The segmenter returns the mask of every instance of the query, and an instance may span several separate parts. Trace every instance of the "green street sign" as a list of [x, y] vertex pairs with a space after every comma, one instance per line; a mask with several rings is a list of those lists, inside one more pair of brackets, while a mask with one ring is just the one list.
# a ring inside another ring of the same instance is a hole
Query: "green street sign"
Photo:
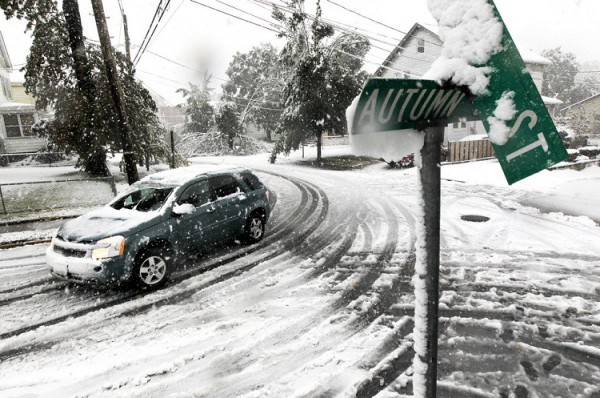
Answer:
[[474, 102], [486, 130], [490, 133], [490, 123], [488, 118], [492, 116], [497, 105], [496, 101], [506, 94], [511, 95], [517, 111], [513, 119], [506, 124], [510, 127], [511, 136], [503, 146], [491, 142], [509, 185], [562, 161], [568, 156], [561, 139], [536, 87], [499, 13], [492, 0], [488, 0], [489, 4], [493, 7], [496, 17], [502, 22], [504, 29], [502, 41], [502, 50], [492, 55], [490, 61], [484, 65], [492, 68], [488, 90], [492, 94], [478, 96]]
[[473, 120], [477, 119], [475, 108], [468, 98], [466, 93], [454, 87], [446, 88], [440, 86], [437, 82], [429, 80], [370, 78], [367, 82], [359, 99], [353, 121], [352, 134], [409, 129], [414, 129], [426, 124], [432, 124], [438, 120], [449, 122], [463, 118]]

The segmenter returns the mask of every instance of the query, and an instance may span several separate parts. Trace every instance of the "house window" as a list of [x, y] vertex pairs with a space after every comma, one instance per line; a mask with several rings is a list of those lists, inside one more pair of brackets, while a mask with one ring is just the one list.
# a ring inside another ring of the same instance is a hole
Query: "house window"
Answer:
[[31, 128], [35, 121], [34, 114], [12, 114], [10, 115], [3, 115], [7, 138], [14, 138], [35, 136]]
[[425, 49], [425, 40], [423, 39], [418, 39], [417, 44], [417, 49], [418, 53], [424, 53]]
[[467, 123], [466, 119], [462, 119], [461, 118], [460, 123], [461, 128], [465, 128], [467, 127]]
[[457, 122], [453, 122], [453, 126], [452, 124], [453, 129], [458, 129], [459, 125], [459, 123]]

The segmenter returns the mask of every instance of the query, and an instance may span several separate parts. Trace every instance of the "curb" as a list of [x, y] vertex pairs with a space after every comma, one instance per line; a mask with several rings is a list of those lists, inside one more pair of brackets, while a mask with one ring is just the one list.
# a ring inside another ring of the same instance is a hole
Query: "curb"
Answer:
[[80, 215], [74, 215], [52, 216], [32, 218], [18, 219], [14, 220], [0, 221], [0, 225], [8, 226], [11, 225], [16, 225], [28, 223], [43, 222], [53, 221], [63, 219], [70, 219], [75, 218], [79, 216]]
[[50, 243], [51, 239], [49, 237], [45, 239], [27, 240], [23, 240], [11, 242], [3, 243], [0, 244], [0, 250], [31, 245], [46, 243]]

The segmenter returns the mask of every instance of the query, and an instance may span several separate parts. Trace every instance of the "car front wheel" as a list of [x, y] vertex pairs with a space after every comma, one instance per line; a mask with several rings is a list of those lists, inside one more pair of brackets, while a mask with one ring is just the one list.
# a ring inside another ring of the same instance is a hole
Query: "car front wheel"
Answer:
[[147, 289], [155, 289], [165, 284], [170, 274], [170, 256], [166, 255], [167, 251], [159, 248], [151, 248], [149, 249], [145, 249], [136, 262], [136, 265], [134, 269], [134, 281], [139, 287]]
[[248, 219], [246, 223], [245, 234], [245, 240], [249, 243], [254, 243], [258, 242], [263, 238], [265, 229], [265, 225], [263, 217], [258, 214], [252, 214]]

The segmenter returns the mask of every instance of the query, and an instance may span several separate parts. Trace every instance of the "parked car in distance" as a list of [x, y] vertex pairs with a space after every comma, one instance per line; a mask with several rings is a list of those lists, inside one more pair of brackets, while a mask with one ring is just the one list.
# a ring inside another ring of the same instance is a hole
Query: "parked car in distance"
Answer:
[[245, 242], [254, 243], [262, 240], [271, 210], [269, 191], [251, 169], [235, 166], [211, 166], [201, 165], [165, 171], [150, 175], [134, 184], [104, 207], [64, 223], [58, 230], [46, 252], [46, 261], [52, 274], [62, 279], [80, 282], [96, 282], [105, 284], [132, 280], [141, 289], [156, 288], [163, 286], [175, 266], [191, 254], [216, 243], [238, 237]]

